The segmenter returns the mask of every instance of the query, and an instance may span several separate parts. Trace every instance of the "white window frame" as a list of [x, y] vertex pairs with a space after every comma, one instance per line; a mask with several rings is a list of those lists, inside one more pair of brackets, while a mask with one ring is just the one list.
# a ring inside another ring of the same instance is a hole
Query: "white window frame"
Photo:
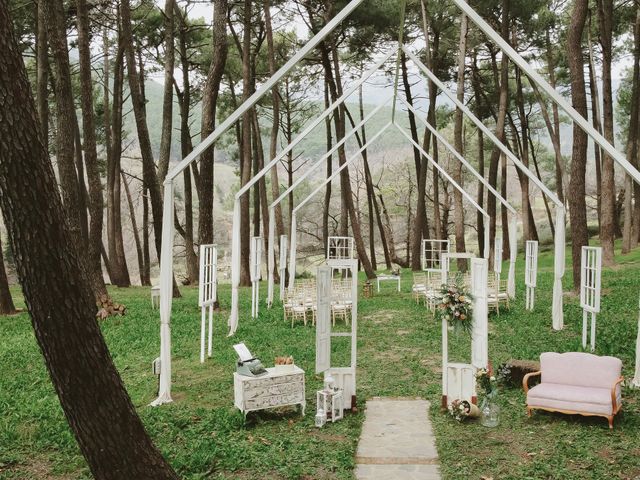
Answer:
[[[448, 254], [450, 250], [450, 240], [424, 239], [422, 241], [422, 271], [438, 272], [442, 270], [442, 254]], [[432, 255], [427, 255], [428, 252]]]
[[[201, 337], [200, 362], [204, 364], [205, 358], [205, 338], [208, 338], [208, 344], [207, 353], [208, 357], [212, 357], [213, 337], [213, 310], [217, 297], [217, 245], [214, 244], [200, 245], [199, 266], [199, 299], [198, 303], [201, 310]], [[207, 312], [208, 314], [208, 336], [207, 333]]]
[[589, 321], [591, 322], [590, 335], [590, 345], [591, 351], [595, 351], [596, 329], [596, 325], [597, 315], [600, 311], [601, 284], [602, 262], [602, 247], [595, 247], [583, 246], [581, 250], [581, 273], [580, 296], [580, 303], [583, 310], [582, 348], [587, 348], [588, 326]]

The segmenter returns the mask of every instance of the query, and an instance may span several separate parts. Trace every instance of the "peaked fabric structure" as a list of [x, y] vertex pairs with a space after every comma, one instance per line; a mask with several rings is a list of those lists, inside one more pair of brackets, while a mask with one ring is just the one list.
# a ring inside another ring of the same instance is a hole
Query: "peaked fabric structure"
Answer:
[[[169, 172], [164, 183], [162, 249], [160, 261], [160, 330], [161, 346], [160, 363], [161, 367], [159, 393], [152, 405], [160, 405], [171, 402], [171, 345], [170, 322], [172, 302], [173, 256], [174, 232], [173, 218], [174, 204], [174, 182], [180, 173], [214, 143], [281, 80], [365, 0], [352, 0], [305, 45], [253, 94], [228, 117], [186, 157]], [[463, 0], [451, 0], [478, 27], [535, 83], [581, 128], [623, 168], [630, 177], [640, 184], [640, 172], [576, 111], [505, 41]], [[239, 223], [240, 219], [239, 198], [243, 195], [279, 161], [280, 156], [271, 161], [238, 192], [234, 208], [234, 228], [232, 239], [232, 286], [232, 308], [229, 323], [230, 336], [237, 330], [238, 312], [238, 289], [240, 278], [240, 267], [239, 248], [240, 242]], [[553, 315], [553, 328], [562, 328], [562, 277], [564, 273], [564, 207], [556, 204], [557, 223]], [[400, 40], [399, 46], [429, 78], [437, 79]], [[521, 171], [526, 175], [553, 200], [554, 194], [523, 165]], [[366, 75], [362, 83], [390, 58], [393, 52], [389, 52]], [[356, 86], [346, 91], [342, 97], [331, 106], [332, 111], [355, 91]], [[473, 114], [453, 96], [454, 103], [473, 120]], [[507, 148], [496, 143], [514, 163], [520, 162]], [[308, 127], [313, 128], [330, 114], [326, 112]], [[451, 98], [450, 94], [439, 80], [435, 82]], [[494, 143], [497, 139], [487, 130], [482, 129]], [[295, 144], [291, 143], [284, 152], [289, 152]], [[558, 248], [561, 244], [561, 257]]]

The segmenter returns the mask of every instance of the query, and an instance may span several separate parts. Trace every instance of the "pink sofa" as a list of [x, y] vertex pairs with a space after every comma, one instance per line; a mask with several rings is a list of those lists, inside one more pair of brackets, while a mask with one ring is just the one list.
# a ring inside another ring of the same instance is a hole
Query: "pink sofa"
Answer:
[[[528, 374], [523, 379], [523, 386], [527, 399], [527, 414], [531, 417], [532, 410], [536, 409], [589, 416], [602, 416], [608, 419], [610, 428], [613, 428], [613, 419], [621, 408], [622, 404], [620, 383], [624, 380], [621, 375], [622, 363], [618, 358], [577, 352], [559, 353], [547, 352], [540, 355], [540, 371]], [[529, 378], [541, 374], [541, 383], [530, 389], [528, 385]]]

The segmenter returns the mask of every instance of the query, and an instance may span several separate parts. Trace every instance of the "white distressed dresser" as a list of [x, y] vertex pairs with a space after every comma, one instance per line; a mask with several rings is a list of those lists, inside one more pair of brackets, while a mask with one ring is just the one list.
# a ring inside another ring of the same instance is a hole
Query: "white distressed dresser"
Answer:
[[300, 405], [304, 417], [306, 404], [305, 395], [305, 371], [295, 366], [290, 371], [283, 371], [276, 368], [267, 368], [267, 374], [257, 377], [244, 376], [234, 372], [234, 404], [246, 416], [248, 412], [284, 406]]

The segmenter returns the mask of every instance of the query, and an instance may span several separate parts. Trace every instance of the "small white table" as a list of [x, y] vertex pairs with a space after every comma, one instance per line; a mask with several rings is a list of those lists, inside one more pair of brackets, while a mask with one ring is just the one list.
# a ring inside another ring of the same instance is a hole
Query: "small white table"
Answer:
[[397, 291], [400, 292], [401, 290], [401, 277], [398, 275], [381, 275], [377, 277], [377, 291], [379, 294], [380, 290], [380, 282], [383, 281], [393, 281], [397, 282]]
[[234, 371], [234, 405], [246, 416], [248, 412], [278, 407], [300, 405], [304, 417], [306, 404], [305, 395], [305, 371], [296, 366], [288, 370], [279, 369], [274, 367], [266, 369], [268, 373], [258, 377], [243, 376]]

